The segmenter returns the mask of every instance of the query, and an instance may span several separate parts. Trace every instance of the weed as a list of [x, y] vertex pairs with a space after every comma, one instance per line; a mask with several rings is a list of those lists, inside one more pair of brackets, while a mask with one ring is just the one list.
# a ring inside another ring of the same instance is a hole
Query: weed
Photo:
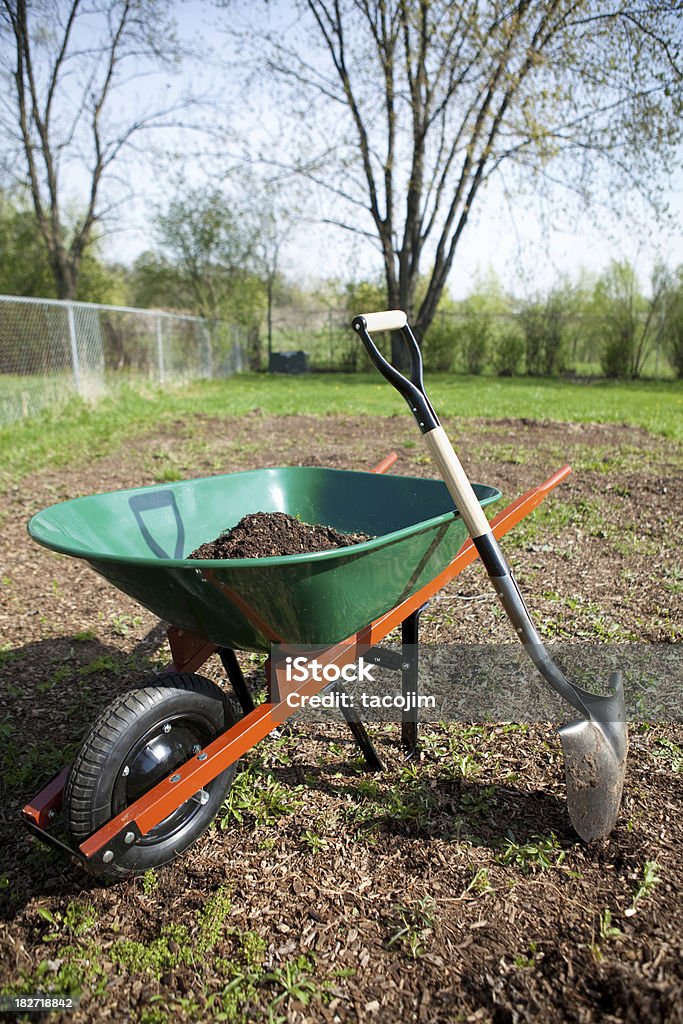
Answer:
[[84, 675], [89, 675], [101, 672], [112, 672], [116, 673], [120, 667], [112, 656], [108, 655], [101, 655], [86, 664], [79, 669], [79, 674]]
[[632, 904], [625, 912], [625, 916], [630, 917], [636, 913], [638, 904], [643, 900], [650, 897], [660, 880], [658, 862], [648, 860], [643, 864], [642, 875], [642, 880], [639, 884], [634, 892]]
[[20, 656], [19, 652], [11, 649], [9, 645], [5, 643], [0, 646], [0, 668], [13, 662]]
[[73, 634], [73, 639], [80, 642], [92, 641], [97, 639], [95, 631], [90, 629], [86, 629]]
[[529, 842], [522, 844], [517, 842], [514, 837], [506, 839], [501, 854], [496, 858], [497, 862], [505, 866], [513, 866], [518, 868], [525, 874], [538, 871], [544, 871], [559, 867], [565, 858], [565, 853], [561, 848], [555, 834], [551, 833], [549, 837], [533, 836]]
[[144, 895], [150, 897], [157, 891], [159, 883], [158, 878], [153, 868], [151, 868], [146, 871], [142, 877], [141, 884]]
[[321, 988], [310, 976], [314, 969], [314, 962], [309, 956], [301, 955], [293, 962], [277, 968], [265, 975], [264, 979], [274, 984], [280, 991], [270, 1002], [271, 1009], [275, 1009], [279, 1004], [286, 1000], [296, 1000], [305, 1006], [309, 1005], [313, 998], [320, 998], [322, 994]]
[[445, 772], [454, 777], [458, 777], [466, 780], [474, 778], [481, 774], [482, 768], [474, 756], [470, 753], [465, 753], [461, 754], [453, 754], [445, 767]]
[[[607, 907], [599, 916], [598, 924], [599, 938], [604, 942], [619, 938], [623, 935], [622, 931], [612, 923], [612, 913]], [[604, 959], [601, 947], [595, 938], [595, 932], [593, 932], [593, 937], [589, 947], [596, 963], [600, 963]]]
[[678, 566], [673, 566], [664, 570], [664, 578], [662, 582], [663, 587], [672, 593], [677, 594], [683, 592], [683, 569]]
[[479, 815], [488, 813], [495, 802], [496, 787], [492, 785], [469, 789], [462, 793], [460, 800], [460, 807], [464, 813], [471, 815]]
[[320, 850], [326, 848], [328, 844], [327, 840], [319, 835], [307, 829], [302, 833], [301, 840], [308, 849], [314, 854]]
[[426, 953], [426, 941], [432, 930], [436, 906], [432, 897], [426, 896], [408, 905], [397, 905], [394, 909], [396, 917], [393, 927], [396, 928], [387, 943], [388, 948], [399, 943], [407, 949], [414, 960]]
[[46, 740], [42, 746], [25, 746], [11, 739], [0, 745], [0, 771], [2, 784], [1, 788], [7, 790], [21, 790], [29, 784], [34, 784], [37, 777], [46, 778], [57, 773], [75, 754], [78, 744], [74, 743], [63, 746], [58, 746], [52, 742]]
[[33, 974], [20, 969], [17, 981], [0, 989], [0, 994], [26, 995], [38, 992], [52, 996], [79, 996], [86, 983], [91, 995], [96, 996], [103, 994], [108, 981], [105, 970], [101, 965], [101, 948], [97, 942], [89, 942], [77, 947], [65, 946], [60, 949], [58, 958], [52, 961], [48, 959], [41, 960]]
[[536, 967], [537, 957], [537, 944], [534, 942], [529, 942], [528, 953], [517, 955], [513, 958], [513, 965], [520, 969], [530, 969]]
[[195, 949], [201, 957], [216, 945], [220, 937], [225, 921], [231, 909], [231, 896], [227, 887], [221, 886], [206, 902], [204, 907], [198, 916], [198, 935], [195, 941]]
[[472, 879], [462, 894], [464, 896], [470, 892], [475, 896], [481, 896], [495, 891], [489, 879], [488, 869], [484, 868], [478, 868], [474, 873]]
[[662, 749], [654, 751], [654, 756], [668, 759], [673, 772], [678, 773], [683, 772], [683, 747], [666, 738], [656, 739], [656, 745]]
[[612, 913], [607, 907], [600, 915], [599, 922], [599, 932], [601, 940], [610, 940], [622, 936], [622, 931], [612, 923]]
[[158, 937], [147, 943], [136, 940], [122, 939], [113, 944], [110, 951], [110, 959], [116, 964], [133, 973], [147, 973], [159, 979], [166, 970], [172, 970], [182, 964], [187, 965], [193, 963], [193, 949], [188, 929], [183, 925], [172, 924], [163, 926]]
[[40, 907], [36, 910], [40, 917], [54, 927], [56, 931], [43, 936], [44, 941], [49, 941], [60, 937], [63, 932], [72, 937], [80, 937], [97, 925], [97, 916], [94, 906], [89, 901], [79, 902], [75, 900], [70, 902], [64, 912], [56, 911], [54, 913], [47, 908]]
[[120, 637], [126, 637], [130, 633], [132, 629], [138, 626], [142, 623], [142, 618], [138, 615], [128, 615], [123, 614], [112, 616], [111, 620], [113, 632]]
[[246, 965], [251, 971], [255, 971], [262, 966], [267, 950], [267, 943], [259, 934], [253, 931], [248, 931], [239, 939], [240, 954]]
[[265, 768], [261, 759], [256, 759], [237, 776], [223, 805], [223, 815], [220, 821], [220, 827], [225, 829], [235, 822], [242, 824], [247, 814], [253, 819], [257, 828], [275, 825], [285, 816], [292, 814], [301, 806], [301, 801], [293, 794], [301, 790], [301, 786], [289, 789], [282, 784]]

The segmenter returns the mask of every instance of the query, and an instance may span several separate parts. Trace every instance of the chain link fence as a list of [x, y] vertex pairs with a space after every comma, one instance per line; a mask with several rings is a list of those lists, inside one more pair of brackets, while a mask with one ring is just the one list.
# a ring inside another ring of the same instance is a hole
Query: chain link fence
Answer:
[[246, 345], [243, 328], [225, 323], [158, 311], [53, 300], [0, 296], [0, 426], [33, 415], [49, 406], [66, 402], [75, 395], [94, 400], [122, 381], [158, 383], [227, 376], [242, 371], [246, 364]]

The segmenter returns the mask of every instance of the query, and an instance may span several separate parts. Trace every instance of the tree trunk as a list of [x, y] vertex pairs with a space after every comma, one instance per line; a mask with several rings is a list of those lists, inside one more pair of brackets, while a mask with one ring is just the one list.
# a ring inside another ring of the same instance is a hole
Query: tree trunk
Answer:
[[[391, 333], [391, 361], [394, 367], [404, 373], [409, 372], [410, 368], [410, 356], [405, 341], [402, 336], [401, 332], [396, 331]], [[402, 309], [407, 315], [410, 324], [412, 316], [412, 307], [401, 297], [400, 290], [391, 288], [391, 282], [387, 281], [388, 309]]]
[[51, 261], [54, 274], [57, 292], [57, 297], [61, 300], [75, 300], [77, 291], [77, 277], [73, 268], [65, 261], [56, 258]]

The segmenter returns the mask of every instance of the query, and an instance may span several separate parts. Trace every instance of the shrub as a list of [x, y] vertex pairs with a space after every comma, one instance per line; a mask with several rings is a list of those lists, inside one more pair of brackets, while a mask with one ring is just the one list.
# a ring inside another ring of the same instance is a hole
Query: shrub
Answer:
[[429, 328], [422, 343], [422, 351], [426, 369], [447, 372], [452, 369], [458, 340], [458, 327], [452, 318], [437, 314], [437, 316]]
[[679, 379], [683, 379], [683, 274], [677, 289], [668, 300], [664, 328], [664, 341], [669, 361]]
[[516, 375], [524, 355], [525, 345], [523, 336], [516, 325], [510, 325], [503, 328], [495, 341], [495, 349], [493, 363], [497, 374], [504, 377]]
[[523, 334], [526, 360], [526, 369], [528, 374], [534, 376], [544, 375], [551, 376], [561, 368], [564, 345], [565, 323], [567, 312], [565, 299], [561, 293], [552, 293], [545, 302], [530, 302], [524, 305], [520, 313], [520, 322]]
[[480, 375], [484, 367], [489, 351], [492, 333], [492, 324], [490, 315], [486, 313], [467, 312], [458, 332], [460, 353], [463, 367], [468, 374], [475, 375]]
[[612, 323], [605, 325], [603, 348], [600, 360], [602, 371], [607, 378], [626, 378], [631, 376], [631, 370], [633, 346], [633, 333], [629, 325]]

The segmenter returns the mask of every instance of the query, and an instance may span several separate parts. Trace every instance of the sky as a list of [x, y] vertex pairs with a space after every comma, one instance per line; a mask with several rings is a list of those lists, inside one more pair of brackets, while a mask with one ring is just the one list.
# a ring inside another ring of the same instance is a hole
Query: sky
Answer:
[[[666, 194], [675, 222], [665, 227], [643, 213], [641, 224], [632, 220], [631, 215], [602, 213], [599, 227], [587, 213], [570, 221], [529, 193], [505, 197], [501, 180], [478, 199], [461, 243], [448, 286], [454, 298], [462, 298], [482, 279], [493, 272], [508, 291], [530, 296], [551, 286], [564, 274], [575, 280], [581, 272], [600, 273], [614, 257], [633, 261], [645, 285], [655, 262], [661, 258], [672, 267], [683, 263], [683, 172], [679, 167]], [[257, 119], [261, 133], [277, 132], [278, 116], [266, 94], [253, 96], [255, 109], [241, 109], [236, 95], [248, 70], [235, 63], [229, 73], [212, 62], [211, 53], [225, 51], [227, 37], [215, 27], [229, 16], [202, 0], [187, 0], [174, 5], [181, 38], [194, 41], [207, 58], [200, 64], [188, 64], [176, 79], [173, 88], [192, 87], [223, 95], [232, 109], [232, 124], [238, 138], [249, 136]], [[282, 267], [289, 277], [305, 283], [326, 277], [359, 279], [380, 271], [381, 263], [373, 248], [350, 233], [315, 223], [308, 216], [304, 223], [293, 225], [290, 239], [283, 249]], [[148, 173], [143, 197], [122, 210], [116, 230], [104, 243], [104, 254], [127, 264], [150, 245], [150, 212], [167, 194], [162, 174]], [[185, 179], [196, 184], [215, 181], [215, 171], [202, 161], [184, 163]], [[282, 0], [270, 9], [284, 24], [291, 16], [290, 5]], [[183, 148], [183, 139], [165, 136], [168, 147]]]

